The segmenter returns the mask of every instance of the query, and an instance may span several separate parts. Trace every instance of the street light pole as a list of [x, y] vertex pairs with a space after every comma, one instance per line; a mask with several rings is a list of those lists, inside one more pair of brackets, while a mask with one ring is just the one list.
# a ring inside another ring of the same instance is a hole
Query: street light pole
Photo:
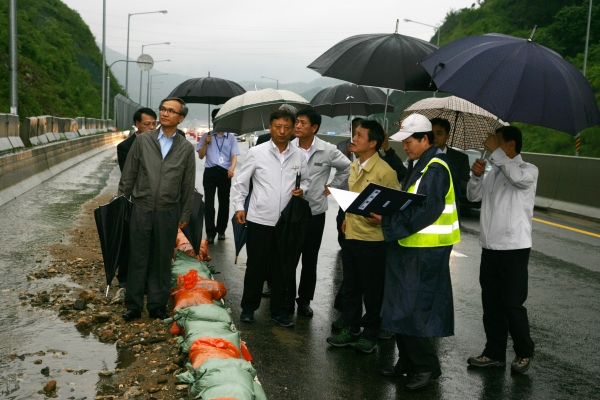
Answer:
[[431, 27], [436, 29], [437, 33], [437, 45], [439, 48], [440, 38], [440, 33], [441, 27], [440, 25], [436, 26], [419, 22], [412, 20], [408, 19], [404, 19], [404, 22], [410, 22], [426, 26]]
[[[588, 20], [587, 23], [587, 28], [585, 46], [584, 55], [583, 68], [583, 72], [584, 78], [586, 75], [587, 61], [590, 31], [591, 21], [592, 9], [592, 5], [593, 1], [591, 0], [589, 2]], [[581, 141], [581, 133], [578, 133], [575, 138], [576, 139], [575, 150], [575, 156], [579, 156]]]
[[110, 100], [110, 71], [112, 67], [114, 64], [119, 62], [132, 63], [136, 62], [137, 64], [137, 61], [129, 60], [118, 60], [114, 62], [107, 68], [107, 78], [106, 76], [107, 82], [107, 91], [106, 100], [107, 110], [107, 114], [110, 115], [110, 110], [109, 106]]
[[264, 76], [262, 76], [260, 77], [266, 79], [275, 80], [276, 82], [276, 88], [278, 91], [278, 79], [268, 77]]
[[[140, 70], [140, 85], [139, 100], [138, 102], [141, 106], [142, 92], [142, 80], [143, 72], [144, 71]], [[160, 45], [170, 45], [170, 42], [164, 42], [162, 43], [157, 43], [142, 45], [142, 54], [144, 54], [144, 47]]]
[[147, 96], [146, 102], [146, 106], [148, 107], [150, 102], [150, 95], [152, 80], [153, 77], [157, 76], [166, 75], [170, 75], [165, 73], [164, 74], [160, 74], [150, 75], [150, 71], [148, 71], [149, 76], [148, 77]]
[[18, 71], [17, 24], [17, 14], [16, 9], [17, 7], [16, 0], [9, 0], [9, 55], [9, 98], [10, 114], [18, 115], [18, 86], [17, 82], [18, 76]]
[[[167, 14], [168, 10], [163, 10], [159, 11], [147, 12], [138, 13], [134, 13], [128, 14], [127, 36], [127, 42], [126, 59], [129, 60], [129, 47], [130, 25], [130, 20], [131, 16], [136, 15], [148, 14], [159, 13]], [[127, 64], [126, 70], [126, 74], [125, 91], [125, 92], [128, 97], [128, 66]]]
[[102, 38], [102, 60], [101, 64], [102, 74], [102, 100], [101, 119], [105, 119], [105, 89], [106, 78], [105, 80], [106, 72], [106, 51], [105, 53], [106, 41], [106, 0], [103, 0], [103, 15]]

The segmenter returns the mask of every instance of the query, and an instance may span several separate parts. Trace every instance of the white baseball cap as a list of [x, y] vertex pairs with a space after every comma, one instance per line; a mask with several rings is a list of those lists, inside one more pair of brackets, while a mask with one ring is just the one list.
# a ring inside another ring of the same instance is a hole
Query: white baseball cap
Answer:
[[388, 138], [395, 141], [402, 141], [409, 137], [415, 133], [432, 131], [432, 125], [428, 118], [420, 114], [412, 114], [401, 122], [400, 131]]

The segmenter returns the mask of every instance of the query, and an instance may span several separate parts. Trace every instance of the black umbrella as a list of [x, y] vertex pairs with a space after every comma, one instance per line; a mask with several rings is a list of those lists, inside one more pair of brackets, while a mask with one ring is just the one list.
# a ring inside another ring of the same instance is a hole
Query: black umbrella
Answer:
[[123, 255], [124, 248], [128, 247], [129, 240], [128, 229], [130, 214], [131, 216], [132, 203], [123, 196], [113, 198], [109, 203], [99, 207], [94, 210], [95, 219], [100, 241], [104, 263], [107, 284], [106, 295], [108, 295], [108, 290], [117, 269], [119, 261], [119, 257]]
[[[234, 212], [231, 222], [233, 231], [236, 253], [235, 257], [234, 264], [237, 264], [238, 257], [241, 250], [244, 246], [246, 244], [247, 238], [246, 224], [242, 225], [238, 224]], [[244, 203], [244, 210], [247, 216], [249, 205], [249, 203], [252, 191], [252, 182], [248, 194]]]
[[187, 227], [182, 230], [187, 239], [189, 240], [196, 254], [199, 255], [201, 241], [202, 237], [204, 218], [204, 209], [205, 205], [203, 201], [203, 195], [195, 191], [192, 212], [189, 223], [188, 223]]
[[220, 78], [210, 77], [210, 72], [208, 77], [188, 79], [176, 87], [169, 95], [169, 97], [179, 97], [187, 103], [192, 103], [209, 104], [208, 124], [210, 129], [210, 104], [216, 105], [221, 104], [234, 97], [242, 94], [246, 92], [240, 85], [232, 81]]
[[429, 86], [430, 80], [426, 70], [417, 63], [439, 47], [423, 40], [398, 34], [398, 23], [397, 21], [395, 34], [368, 34], [353, 36], [343, 40], [325, 52], [307, 67], [323, 75], [354, 83], [358, 85], [372, 86], [405, 91], [430, 91], [436, 89]]
[[[385, 112], [387, 99], [385, 93], [377, 88], [362, 86], [350, 83], [345, 83], [338, 85], [326, 88], [318, 92], [311, 101], [311, 104], [317, 113], [331, 117], [357, 115], [362, 115], [367, 116], [373, 114]], [[390, 112], [394, 112], [394, 106], [390, 105], [388, 108]]]
[[522, 39], [500, 34], [493, 33], [484, 35], [463, 38], [450, 43], [431, 54], [421, 62], [439, 89], [460, 97], [477, 105], [505, 121], [530, 123], [558, 130], [575, 135], [586, 128], [600, 123], [600, 112], [593, 92], [588, 82], [581, 72], [566, 61], [557, 53], [528, 39]]

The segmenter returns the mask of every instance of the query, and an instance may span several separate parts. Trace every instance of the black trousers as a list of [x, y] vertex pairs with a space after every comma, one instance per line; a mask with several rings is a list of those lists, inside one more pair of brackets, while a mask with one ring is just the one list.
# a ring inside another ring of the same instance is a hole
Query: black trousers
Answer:
[[270, 307], [272, 316], [280, 316], [287, 315], [287, 291], [290, 271], [286, 271], [285, 266], [282, 262], [278, 248], [275, 227], [254, 223], [247, 220], [247, 262], [241, 306], [244, 312], [252, 312], [259, 308], [261, 300], [264, 281], [269, 277], [271, 290]]
[[482, 249], [482, 255], [480, 269], [480, 283], [482, 290], [483, 322], [487, 340], [483, 355], [491, 359], [505, 362], [508, 333], [512, 336], [513, 347], [517, 357], [528, 358], [534, 355], [534, 344], [531, 338], [527, 310], [523, 305], [527, 298], [528, 290], [528, 264], [530, 248], [513, 250], [496, 250]]
[[[311, 217], [304, 240], [301, 254], [302, 260], [302, 267], [300, 281], [297, 292], [298, 298], [297, 300], [298, 304], [308, 304], [313, 300], [317, 279], [317, 271], [318, 255], [322, 240], [325, 223], [325, 212]], [[294, 300], [296, 297], [296, 274], [294, 270], [290, 275], [290, 282], [287, 295], [289, 303], [288, 305], [291, 310], [294, 305]]]
[[[346, 239], [342, 247], [343, 278], [342, 291], [342, 299], [343, 305], [342, 314], [345, 325], [349, 326], [353, 333], [357, 333], [361, 326], [365, 327], [362, 334], [365, 339], [376, 341], [380, 331], [381, 319], [380, 315], [383, 297], [386, 258], [385, 241], [366, 241]], [[364, 300], [365, 314], [362, 314]]]
[[130, 222], [130, 253], [126, 295], [125, 302], [128, 310], [142, 311], [144, 302], [144, 292], [147, 286], [147, 309], [151, 311], [160, 309], [165, 311], [170, 292], [171, 263], [177, 235], [179, 219], [181, 215], [181, 209], [178, 205], [167, 211], [148, 211], [133, 205]]
[[[218, 166], [209, 168], [205, 168], [203, 176], [203, 184], [205, 195], [204, 199], [205, 203], [205, 224], [207, 236], [214, 237], [217, 233], [224, 234], [227, 227], [229, 216], [229, 211], [231, 180], [228, 176], [228, 170]], [[218, 197], [219, 207], [215, 226], [215, 193]]]
[[396, 334], [396, 342], [399, 353], [399, 359], [397, 364], [405, 368], [410, 370], [414, 373], [421, 373], [432, 372], [440, 368], [439, 360], [435, 350], [429, 338], [422, 337], [418, 337]]

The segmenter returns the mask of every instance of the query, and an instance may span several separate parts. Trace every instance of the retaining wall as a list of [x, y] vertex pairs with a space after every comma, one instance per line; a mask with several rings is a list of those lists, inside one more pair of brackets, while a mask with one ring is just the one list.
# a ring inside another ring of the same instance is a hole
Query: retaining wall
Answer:
[[4, 204], [72, 166], [116, 145], [125, 138], [122, 132], [113, 132], [83, 137], [37, 146], [31, 149], [12, 154], [8, 154], [0, 157], [0, 205]]
[[[536, 193], [535, 206], [539, 208], [570, 213], [600, 220], [600, 159], [592, 158], [530, 153], [523, 152], [522, 156], [525, 161], [537, 166], [539, 170], [539, 175]], [[335, 144], [349, 137], [324, 135], [318, 134], [320, 138], [331, 143]], [[390, 142], [390, 146], [395, 149], [402, 160], [406, 160], [406, 154], [402, 148], [402, 142]]]

